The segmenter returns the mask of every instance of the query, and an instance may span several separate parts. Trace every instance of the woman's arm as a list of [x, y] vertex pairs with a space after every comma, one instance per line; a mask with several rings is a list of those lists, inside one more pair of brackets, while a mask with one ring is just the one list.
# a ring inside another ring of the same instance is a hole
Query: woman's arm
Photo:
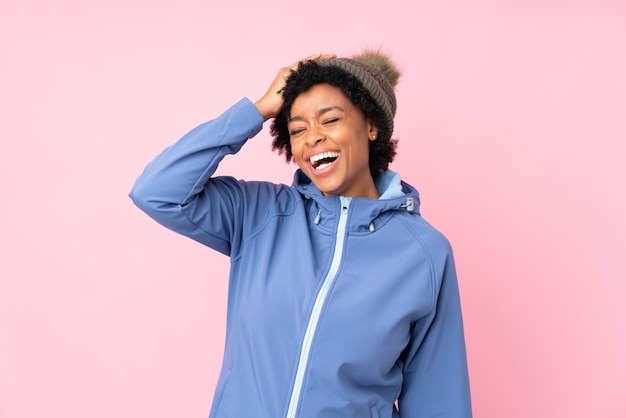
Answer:
[[441, 241], [432, 255], [435, 283], [439, 283], [439, 289], [433, 312], [414, 326], [404, 365], [404, 380], [399, 402], [400, 417], [405, 418], [435, 417], [468, 418], [472, 417], [467, 359], [459, 294], [455, 266], [451, 249], [446, 241]]
[[230, 254], [230, 243], [235, 227], [235, 213], [240, 203], [238, 197], [241, 193], [236, 181], [229, 178], [210, 179], [224, 155], [236, 153], [248, 139], [257, 134], [262, 129], [263, 119], [256, 107], [247, 99], [243, 99], [217, 118], [193, 129], [173, 145], [167, 148], [150, 163], [136, 181], [129, 195], [135, 204], [159, 223], [175, 231], [188, 236], [225, 254]]
[[[297, 69], [299, 61], [281, 69], [262, 98], [254, 104], [244, 98], [217, 118], [195, 128], [173, 145], [167, 148], [152, 161], [136, 181], [130, 195], [135, 204], [162, 225], [196, 240], [229, 256], [234, 243], [241, 234], [243, 211], [253, 212], [259, 200], [257, 194], [264, 194], [267, 199], [273, 192], [270, 185], [250, 187], [246, 188], [244, 184], [228, 177], [211, 178], [224, 155], [237, 153], [245, 142], [260, 131], [264, 121], [276, 116], [283, 104], [282, 89], [289, 74]], [[335, 54], [314, 54], [304, 59], [311, 60], [334, 58]]]

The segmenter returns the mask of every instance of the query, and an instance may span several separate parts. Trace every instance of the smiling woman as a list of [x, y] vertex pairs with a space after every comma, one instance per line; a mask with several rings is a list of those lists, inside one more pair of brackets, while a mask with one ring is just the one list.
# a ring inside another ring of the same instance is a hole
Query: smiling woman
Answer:
[[[418, 191], [387, 168], [395, 155], [395, 142], [391, 138], [396, 107], [394, 87], [399, 75], [389, 59], [373, 51], [349, 59], [318, 53], [281, 70], [263, 97], [254, 103], [244, 98], [217, 118], [194, 129], [150, 162], [134, 186], [130, 196], [142, 209], [160, 223], [231, 257], [229, 308], [223, 365], [211, 412], [211, 418], [246, 417], [272, 418], [281, 417], [409, 418], [443, 416], [459, 418], [472, 417], [461, 310], [453, 256], [448, 240], [420, 216]], [[262, 129], [263, 122], [272, 118], [273, 147], [298, 163], [293, 185], [238, 181], [230, 177], [212, 176], [224, 155], [235, 153]]]
[[290, 135], [291, 154], [300, 168], [324, 195], [378, 198], [379, 196], [369, 169], [369, 141], [376, 139], [378, 128], [369, 120], [364, 115], [339, 89], [328, 84], [318, 84], [298, 96], [291, 107], [291, 116], [288, 124]]

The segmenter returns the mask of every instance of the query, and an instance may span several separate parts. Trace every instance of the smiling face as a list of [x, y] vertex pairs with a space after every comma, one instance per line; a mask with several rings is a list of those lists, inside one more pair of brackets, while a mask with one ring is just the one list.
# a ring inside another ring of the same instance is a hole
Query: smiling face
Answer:
[[299, 167], [325, 195], [375, 198], [379, 197], [369, 169], [369, 141], [376, 139], [378, 130], [350, 100], [339, 89], [328, 84], [317, 84], [301, 94], [294, 100], [288, 122], [291, 150], [294, 158]]

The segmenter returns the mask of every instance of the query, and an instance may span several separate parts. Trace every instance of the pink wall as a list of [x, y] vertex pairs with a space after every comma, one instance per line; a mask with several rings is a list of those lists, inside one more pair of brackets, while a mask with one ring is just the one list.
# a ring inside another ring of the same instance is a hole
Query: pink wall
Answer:
[[[279, 67], [316, 51], [348, 54], [366, 46], [384, 46], [392, 52], [405, 74], [398, 87], [399, 108], [395, 135], [402, 142], [395, 168], [422, 190], [424, 216], [449, 236], [456, 250], [465, 317], [475, 416], [483, 418], [626, 417], [626, 302], [626, 245], [626, 6], [619, 0], [557, 1], [407, 1], [397, 4], [374, 1], [225, 1], [219, 8], [206, 1], [140, 1], [0, 0], [0, 246], [0, 418], [207, 417], [220, 362], [224, 329], [227, 259], [159, 227], [133, 207], [126, 194], [142, 167], [159, 151], [195, 125], [217, 114], [243, 95], [259, 98]], [[292, 168], [270, 152], [267, 128], [235, 158], [228, 160], [220, 170], [238, 177], [290, 181]]]

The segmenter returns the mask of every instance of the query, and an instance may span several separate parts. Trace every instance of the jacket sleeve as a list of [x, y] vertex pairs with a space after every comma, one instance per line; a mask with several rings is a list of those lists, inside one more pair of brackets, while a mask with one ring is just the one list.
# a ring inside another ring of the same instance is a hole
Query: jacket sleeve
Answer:
[[400, 418], [472, 418], [468, 369], [458, 286], [452, 251], [446, 239], [442, 237], [431, 257], [431, 265], [435, 290], [435, 307], [428, 316], [419, 320], [413, 327], [410, 343], [406, 350], [403, 386], [398, 402]]
[[253, 104], [247, 99], [242, 99], [220, 116], [193, 129], [173, 145], [167, 148], [152, 161], [147, 166], [136, 181], [130, 193], [130, 197], [137, 206], [159, 223], [177, 232], [190, 237], [225, 254], [230, 255], [232, 243], [241, 227], [241, 218], [238, 214], [247, 195], [241, 183], [229, 177], [221, 177], [211, 178], [224, 155], [237, 153], [245, 142], [257, 134], [262, 129], [263, 119]]

